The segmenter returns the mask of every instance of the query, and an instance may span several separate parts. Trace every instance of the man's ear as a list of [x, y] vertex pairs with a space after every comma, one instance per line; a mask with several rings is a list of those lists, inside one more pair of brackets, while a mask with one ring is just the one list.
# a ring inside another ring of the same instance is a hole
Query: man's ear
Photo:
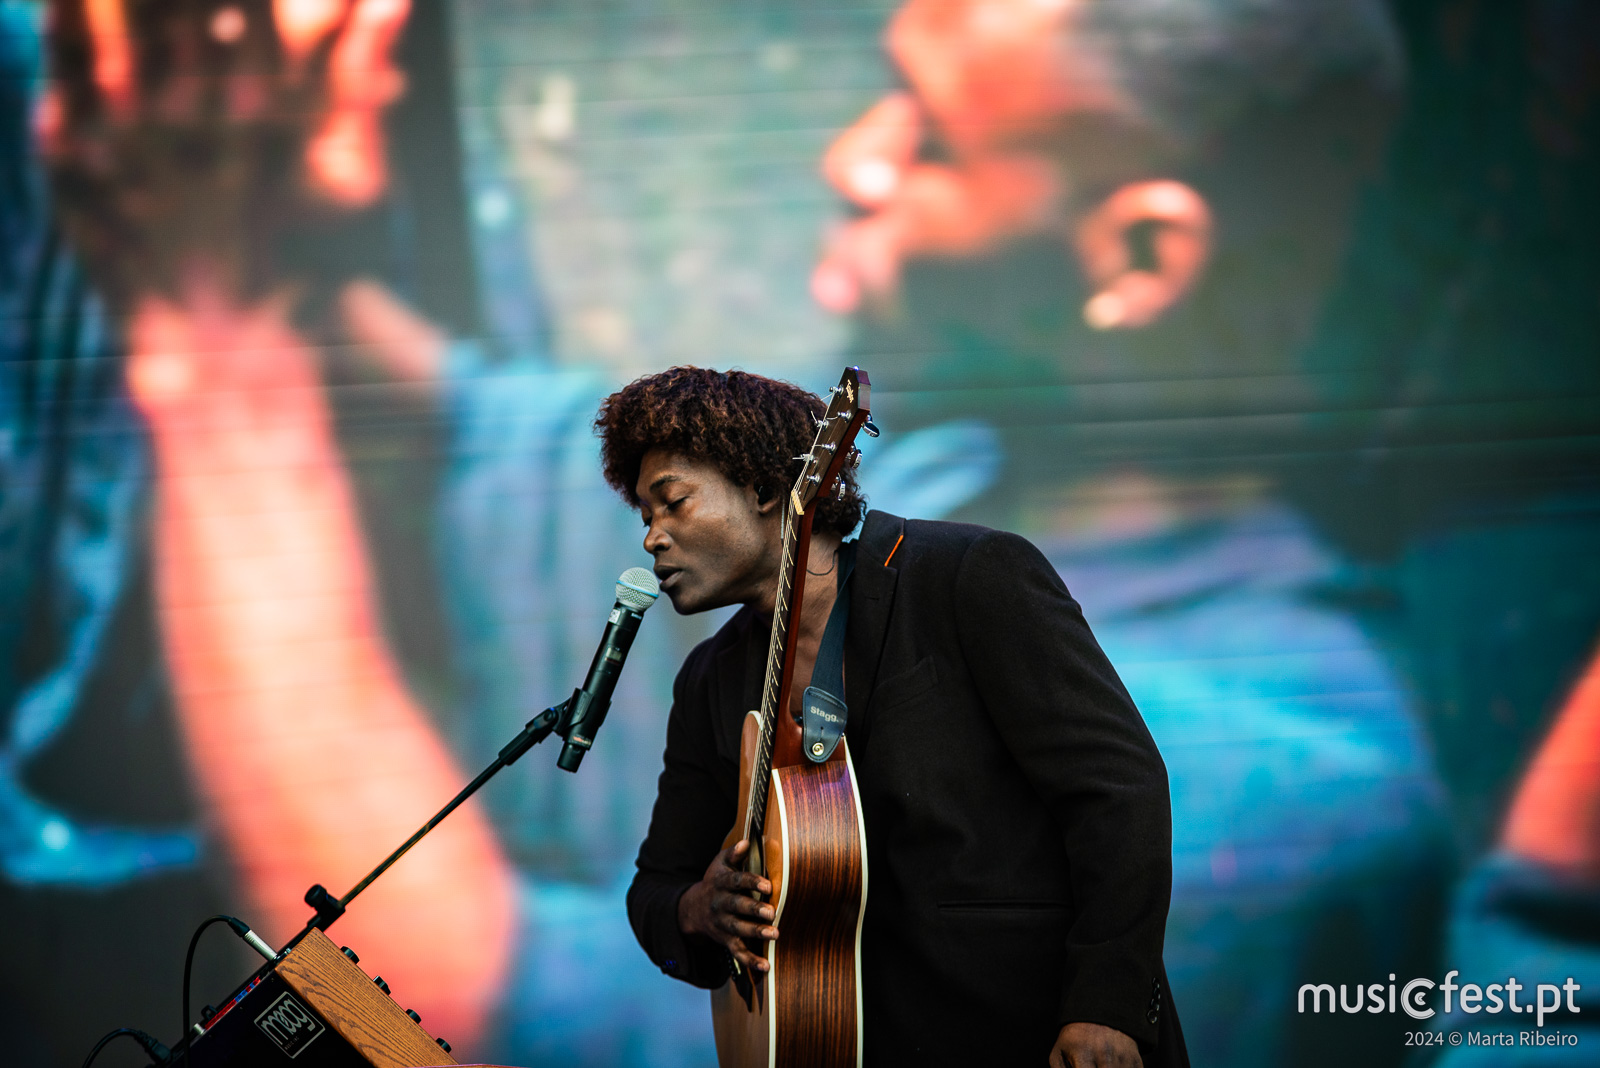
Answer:
[[1156, 321], [1193, 289], [1209, 257], [1212, 243], [1212, 214], [1204, 199], [1191, 186], [1170, 179], [1130, 183], [1117, 189], [1080, 219], [1073, 243], [1092, 293], [1082, 312], [1089, 326], [1101, 330], [1140, 328]]
[[772, 512], [778, 506], [779, 496], [770, 487], [763, 484], [759, 484], [751, 488], [755, 497], [757, 514], [764, 516]]

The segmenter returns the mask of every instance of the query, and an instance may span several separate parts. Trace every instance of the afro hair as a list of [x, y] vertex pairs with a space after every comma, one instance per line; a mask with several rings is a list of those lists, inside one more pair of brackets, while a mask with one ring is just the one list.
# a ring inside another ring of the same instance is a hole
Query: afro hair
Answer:
[[[638, 505], [635, 488], [644, 455], [654, 448], [666, 449], [712, 465], [736, 485], [754, 487], [763, 500], [795, 483], [803, 464], [794, 458], [806, 454], [815, 439], [816, 421], [826, 412], [826, 404], [817, 396], [793, 384], [733, 369], [725, 372], [682, 365], [635, 381], [605, 399], [594, 424], [601, 438], [604, 478], [629, 504]], [[865, 505], [852, 465], [846, 464], [836, 494], [819, 500], [813, 529], [846, 536], [859, 524]]]

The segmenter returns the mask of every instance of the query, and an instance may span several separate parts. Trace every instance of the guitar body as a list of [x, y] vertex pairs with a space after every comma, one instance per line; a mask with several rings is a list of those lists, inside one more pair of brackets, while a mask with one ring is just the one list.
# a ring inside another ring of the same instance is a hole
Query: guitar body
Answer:
[[[771, 968], [764, 976], [742, 971], [711, 994], [714, 1030], [720, 1068], [841, 1068], [862, 1064], [860, 935], [868, 887], [864, 827], [847, 740], [842, 738], [827, 762], [815, 765], [800, 755], [800, 727], [783, 715], [776, 726], [773, 767], [759, 858], [753, 861], [771, 882], [779, 939], [763, 947]], [[760, 734], [761, 715], [753, 711], [746, 716], [742, 738], [739, 788], [742, 812], [751, 784]], [[738, 841], [743, 825], [736, 824], [723, 847]]]

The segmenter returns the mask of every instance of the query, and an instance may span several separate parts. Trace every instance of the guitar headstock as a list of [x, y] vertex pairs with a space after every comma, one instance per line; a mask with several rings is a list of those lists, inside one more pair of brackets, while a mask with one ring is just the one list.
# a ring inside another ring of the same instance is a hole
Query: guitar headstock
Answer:
[[795, 459], [804, 460], [804, 466], [792, 490], [791, 503], [797, 515], [806, 511], [817, 497], [833, 493], [846, 463], [859, 463], [860, 453], [853, 445], [857, 432], [864, 428], [870, 436], [877, 436], [878, 430], [870, 421], [870, 381], [866, 372], [858, 367], [846, 367], [838, 385], [832, 388], [826, 413], [818, 423], [816, 437], [808, 453]]

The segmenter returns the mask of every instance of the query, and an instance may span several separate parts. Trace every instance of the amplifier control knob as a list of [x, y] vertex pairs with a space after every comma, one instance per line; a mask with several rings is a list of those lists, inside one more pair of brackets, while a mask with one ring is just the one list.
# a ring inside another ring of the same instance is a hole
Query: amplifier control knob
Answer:
[[353, 963], [359, 964], [359, 956], [347, 946], [345, 947], [341, 947], [341, 952]]
[[391, 993], [389, 985], [385, 982], [381, 976], [378, 976], [373, 979], [374, 984], [380, 988], [386, 995]]
[[420, 1016], [414, 1009], [408, 1009], [404, 1012], [415, 1022], [420, 1024]]
[[451, 1046], [444, 1038], [436, 1038], [435, 1041], [441, 1047], [444, 1052], [449, 1053], [451, 1052]]

